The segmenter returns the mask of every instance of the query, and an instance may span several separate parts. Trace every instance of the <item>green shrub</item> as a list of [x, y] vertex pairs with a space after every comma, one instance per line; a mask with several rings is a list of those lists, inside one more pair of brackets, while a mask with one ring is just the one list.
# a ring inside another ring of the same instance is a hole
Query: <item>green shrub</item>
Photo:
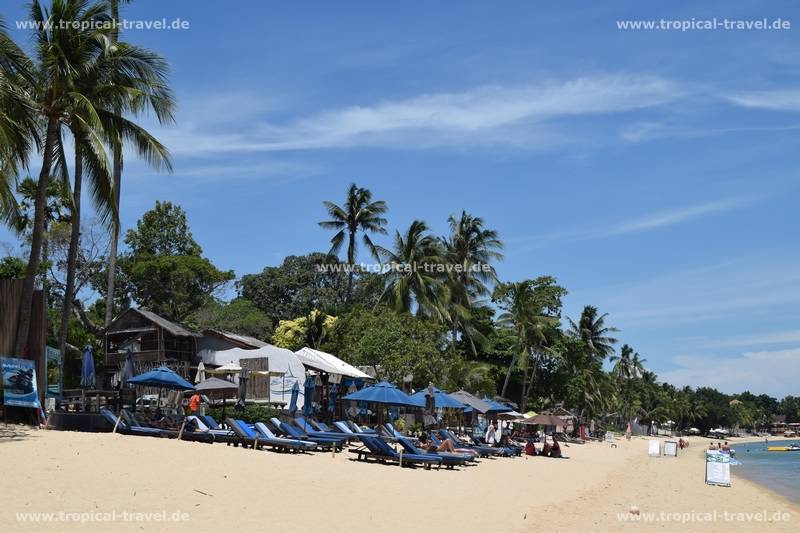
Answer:
[[[279, 411], [271, 406], [265, 405], [253, 404], [247, 405], [243, 411], [238, 410], [232, 404], [225, 407], [225, 416], [239, 418], [250, 423], [263, 422], [267, 422], [270, 418], [278, 416]], [[223, 420], [222, 411], [222, 406], [214, 406], [206, 408], [206, 413], [220, 422]]]

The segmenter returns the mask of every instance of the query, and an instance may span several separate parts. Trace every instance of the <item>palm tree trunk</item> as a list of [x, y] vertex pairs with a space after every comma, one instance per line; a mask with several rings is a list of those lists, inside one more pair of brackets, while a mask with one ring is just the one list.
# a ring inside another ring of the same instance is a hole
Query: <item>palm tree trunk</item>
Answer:
[[512, 372], [516, 362], [516, 356], [513, 356], [508, 368], [501, 393], [501, 396], [505, 398], [510, 380]]
[[[107, 290], [104, 323], [106, 327], [110, 324], [113, 318], [113, 307], [115, 292], [115, 281], [119, 234], [120, 230], [118, 217], [116, 222], [112, 223], [112, 230], [109, 255], [107, 278]], [[122, 162], [122, 148], [121, 141], [113, 145], [113, 175], [114, 197], [116, 211], [119, 215]], [[110, 39], [112, 44], [117, 43], [119, 36], [119, 29], [116, 24], [119, 19], [119, 0], [111, 0], [111, 17], [115, 24], [112, 29]], [[121, 115], [121, 110], [118, 105], [114, 112]]]
[[350, 231], [349, 235], [348, 252], [348, 280], [346, 292], [346, 302], [348, 305], [351, 301], [354, 273], [355, 251], [355, 231]]
[[34, 222], [32, 234], [30, 253], [26, 271], [19, 311], [17, 333], [15, 343], [15, 355], [22, 355], [26, 349], [29, 334], [32, 310], [32, 300], [35, 287], [36, 278], [41, 262], [41, 255], [45, 221], [45, 210], [47, 202], [47, 190], [58, 132], [58, 122], [56, 117], [49, 117], [47, 126], [42, 165], [37, 186], [34, 213]]
[[[105, 316], [104, 325], [109, 326], [113, 318], [115, 290], [115, 281], [117, 261], [118, 242], [120, 230], [119, 223], [113, 223], [110, 245], [107, 278], [107, 287]], [[113, 168], [114, 194], [114, 200], [117, 212], [119, 214], [122, 164], [123, 166], [121, 144], [115, 143], [113, 151]]]
[[74, 181], [71, 220], [71, 231], [67, 262], [66, 283], [59, 336], [59, 349], [61, 354], [65, 354], [66, 348], [69, 319], [72, 312], [72, 305], [75, 289], [75, 275], [80, 236], [82, 175], [82, 161], [79, 147], [76, 140], [75, 154]]

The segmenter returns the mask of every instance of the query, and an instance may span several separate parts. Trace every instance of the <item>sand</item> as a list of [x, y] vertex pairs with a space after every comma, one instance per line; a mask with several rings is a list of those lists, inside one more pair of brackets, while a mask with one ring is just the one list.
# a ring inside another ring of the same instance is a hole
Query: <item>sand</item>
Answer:
[[[679, 528], [694, 531], [799, 531], [799, 507], [734, 475], [731, 488], [704, 485], [703, 439], [694, 439], [691, 447], [676, 458], [648, 458], [646, 439], [635, 438], [614, 448], [604, 442], [563, 447], [570, 459], [526, 458], [484, 460], [477, 466], [454, 471], [430, 471], [354, 462], [350, 453], [294, 455], [144, 437], [35, 430], [12, 426], [0, 430], [0, 459], [4, 473], [0, 478], [0, 531], [255, 531], [438, 532], [513, 531], [672, 531]], [[640, 521], [627, 511], [638, 505]], [[775, 521], [775, 513], [785, 513], [786, 521]], [[725, 511], [746, 514], [725, 516]], [[760, 516], [772, 522], [755, 521]]]

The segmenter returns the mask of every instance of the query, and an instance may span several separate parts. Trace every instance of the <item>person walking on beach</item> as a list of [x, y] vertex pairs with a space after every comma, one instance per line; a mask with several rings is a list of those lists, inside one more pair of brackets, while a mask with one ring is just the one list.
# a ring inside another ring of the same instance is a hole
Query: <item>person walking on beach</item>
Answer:
[[496, 432], [494, 424], [491, 422], [489, 422], [485, 437], [487, 444], [492, 445], [496, 444]]

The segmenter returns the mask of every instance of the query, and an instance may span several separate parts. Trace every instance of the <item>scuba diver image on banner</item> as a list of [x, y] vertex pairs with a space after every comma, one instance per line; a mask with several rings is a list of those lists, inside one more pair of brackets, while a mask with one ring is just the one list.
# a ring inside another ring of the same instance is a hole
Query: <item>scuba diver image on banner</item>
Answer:
[[0, 360], [0, 365], [2, 368], [2, 374], [4, 394], [4, 405], [24, 407], [39, 408], [40, 404], [38, 395], [35, 366], [35, 362], [31, 360], [2, 357]]

